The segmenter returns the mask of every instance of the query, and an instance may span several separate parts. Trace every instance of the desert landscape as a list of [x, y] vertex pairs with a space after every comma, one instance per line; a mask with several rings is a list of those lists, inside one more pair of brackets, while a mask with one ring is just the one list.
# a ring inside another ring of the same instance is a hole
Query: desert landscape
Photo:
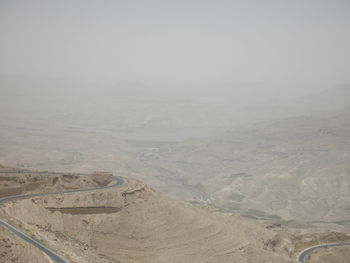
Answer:
[[196, 0], [176, 1], [164, 0], [100, 1], [0, 0], [0, 263], [219, 263], [348, 263], [350, 254], [350, 31], [350, 4], [343, 0], [322, 1], [234, 0], [200, 1]]
[[[312, 114], [289, 116], [280, 119], [260, 121], [254, 120], [222, 132], [193, 139], [173, 140], [167, 132], [162, 133], [163, 140], [140, 140], [113, 135], [110, 130], [97, 132], [94, 127], [82, 126], [73, 132], [56, 126], [53, 130], [54, 119], [43, 116], [46, 128], [38, 128], [36, 118], [19, 129], [17, 120], [4, 118], [1, 127], [1, 162], [0, 191], [1, 198], [21, 195], [25, 197], [3, 202], [1, 208], [2, 218], [23, 232], [51, 248], [68, 262], [256, 262], [295, 262], [302, 251], [314, 246], [326, 244], [341, 244], [349, 242], [349, 159], [350, 139], [349, 88], [337, 87], [306, 98], [313, 106]], [[325, 261], [346, 262], [347, 247], [319, 248], [307, 254], [306, 262]], [[12, 252], [3, 254], [17, 262], [23, 260], [16, 252], [21, 246], [32, 257], [44, 258], [38, 251], [12, 236], [12, 239], [3, 239], [3, 250], [11, 242]], [[113, 185], [113, 175], [124, 178], [126, 183], [115, 188], [104, 188]], [[342, 103], [324, 111], [324, 104], [330, 104], [342, 97]], [[300, 98], [289, 103], [299, 103], [298, 109], [302, 108], [305, 98]], [[26, 112], [17, 115], [27, 119]], [[17, 92], [24, 92], [18, 85]], [[6, 229], [2, 229], [11, 238]]]
[[[56, 174], [57, 184], [47, 190], [45, 181], [54, 177], [33, 171], [6, 168], [1, 167], [2, 182], [11, 181], [21, 178], [21, 186], [12, 185], [12, 189], [23, 189], [20, 197], [10, 200], [1, 201], [1, 217], [24, 233], [53, 250], [68, 262], [233, 262], [255, 262], [259, 259], [265, 262], [292, 262], [298, 251], [310, 245], [332, 241], [349, 241], [350, 237], [339, 232], [316, 229], [304, 229], [292, 230], [277, 224], [262, 224], [231, 213], [223, 213], [218, 209], [207, 207], [198, 207], [169, 197], [154, 190], [140, 181], [129, 179], [118, 185], [110, 187], [113, 182], [110, 175], [103, 173], [97, 173], [89, 175]], [[36, 248], [23, 243], [2, 229], [4, 236], [2, 240], [3, 256], [15, 262], [27, 262], [17, 254], [21, 248], [30, 257], [39, 262], [47, 262]], [[36, 187], [31, 186], [33, 178], [38, 178]], [[62, 180], [69, 181], [69, 186], [57, 182]], [[12, 192], [5, 196], [13, 196]], [[97, 184], [99, 189], [93, 189]], [[43, 195], [43, 189], [47, 194]]]
[[[18, 195], [29, 195], [25, 198], [2, 204], [3, 217], [23, 231], [48, 245], [70, 262], [233, 262], [257, 262], [258, 258], [270, 262], [294, 262], [301, 250], [320, 244], [348, 242], [349, 238], [349, 154], [350, 144], [349, 99], [325, 111], [320, 105], [329, 104], [338, 97], [349, 98], [349, 89], [342, 87], [328, 90], [323, 94], [313, 96], [313, 113], [307, 116], [298, 116], [257, 122], [253, 120], [248, 124], [213, 135], [196, 139], [172, 140], [166, 131], [162, 135], [166, 140], [135, 140], [111, 135], [110, 131], [98, 132], [91, 128], [83, 126], [75, 131], [62, 131], [60, 127], [52, 128], [53, 120], [46, 117], [46, 128], [37, 128], [37, 120], [33, 118], [34, 123], [18, 128], [17, 121], [3, 119], [1, 129], [1, 162], [7, 166], [1, 166], [0, 194], [2, 198]], [[334, 247], [325, 251], [321, 249], [312, 253], [306, 260], [337, 260], [345, 263], [347, 247]], [[115, 189], [97, 190], [113, 183], [112, 174], [126, 178], [127, 184]], [[30, 195], [40, 193], [54, 193], [94, 188], [93, 191], [34, 197]], [[3, 243], [12, 242], [17, 250], [21, 241], [13, 238]], [[123, 192], [136, 190], [134, 194], [124, 196]], [[291, 101], [303, 105], [303, 99]]]

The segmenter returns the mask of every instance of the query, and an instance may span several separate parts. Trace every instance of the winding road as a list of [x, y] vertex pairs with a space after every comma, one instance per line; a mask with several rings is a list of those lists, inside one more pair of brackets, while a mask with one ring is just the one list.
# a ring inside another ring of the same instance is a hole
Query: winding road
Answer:
[[[41, 193], [22, 195], [17, 195], [0, 198], [0, 203], [11, 201], [22, 198], [31, 198], [33, 197], [44, 196], [62, 194], [70, 193], [83, 192], [105, 189], [116, 187], [122, 185], [126, 183], [125, 179], [121, 177], [113, 176], [115, 183], [111, 185], [102, 187], [97, 187], [84, 189], [70, 190], [58, 192], [53, 192]], [[1, 225], [13, 233], [18, 237], [27, 242], [31, 244], [40, 250], [45, 254], [55, 263], [70, 263], [64, 259], [54, 252], [27, 235], [23, 233], [8, 223], [1, 219], [0, 220], [0, 225]], [[50, 174], [59, 174], [61, 173], [41, 172], [31, 172], [29, 171], [25, 173], [45, 174], [49, 175]], [[17, 171], [1, 171], [0, 173], [20, 173]], [[74, 175], [87, 176], [87, 174], [76, 174]]]
[[[125, 184], [127, 181], [123, 178], [114, 176], [115, 183], [111, 185], [102, 187], [97, 187], [84, 189], [70, 190], [58, 192], [36, 193], [32, 194], [20, 195], [9, 196], [0, 198], [0, 203], [11, 201], [22, 198], [29, 198], [41, 196], [56, 195], [61, 194], [83, 192], [93, 191], [98, 190], [111, 188], [119, 186]], [[41, 244], [37, 241], [25, 234], [8, 223], [1, 219], [0, 220], [0, 225], [4, 227], [13, 233], [18, 237], [36, 247], [45, 254], [55, 263], [69, 263], [69, 262], [45, 246]], [[323, 248], [342, 246], [350, 246], [350, 243], [331, 243], [329, 244], [322, 244], [313, 246], [305, 249], [298, 254], [297, 259], [297, 263], [306, 263], [305, 261], [306, 257], [316, 250]], [[14, 171], [0, 171], [0, 173], [30, 173], [50, 175], [55, 174], [61, 174], [63, 173], [48, 172]], [[87, 174], [73, 174], [76, 175], [83, 176], [87, 176]]]
[[328, 244], [323, 244], [317, 245], [307, 248], [300, 252], [297, 258], [297, 262], [302, 263], [306, 263], [305, 258], [306, 260], [306, 257], [316, 250], [323, 248], [333, 247], [342, 246], [350, 246], [350, 243], [332, 243]]

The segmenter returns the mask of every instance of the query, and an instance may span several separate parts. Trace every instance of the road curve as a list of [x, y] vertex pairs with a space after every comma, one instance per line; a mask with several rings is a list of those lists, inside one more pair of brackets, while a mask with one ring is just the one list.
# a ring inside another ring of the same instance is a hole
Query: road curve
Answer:
[[305, 249], [298, 254], [297, 258], [297, 262], [302, 263], [306, 263], [305, 260], [307, 256], [316, 250], [323, 248], [333, 247], [340, 246], [350, 246], [350, 243], [331, 243], [329, 244], [322, 244], [313, 246]]
[[20, 238], [25, 241], [31, 244], [36, 247], [48, 256], [49, 256], [52, 261], [56, 263], [67, 263], [69, 262], [63, 259], [58, 255], [56, 254], [46, 247], [28, 236], [21, 232], [17, 229], [11, 225], [0, 219], [0, 225], [4, 226], [6, 228]]
[[[97, 187], [84, 189], [70, 190], [58, 192], [38, 193], [34, 194], [20, 195], [11, 196], [0, 198], [0, 203], [2, 203], [22, 198], [30, 198], [40, 196], [44, 196], [62, 194], [70, 193], [83, 192], [98, 190], [111, 188], [119, 186], [125, 184], [126, 180], [124, 178], [114, 176], [115, 183], [111, 185], [102, 187]], [[44, 253], [55, 263], [70, 263], [43, 245], [26, 235], [8, 223], [0, 219], [0, 224], [13, 233], [18, 237], [36, 247]], [[78, 174], [82, 176], [87, 174]], [[47, 174], [52, 174], [51, 172]]]

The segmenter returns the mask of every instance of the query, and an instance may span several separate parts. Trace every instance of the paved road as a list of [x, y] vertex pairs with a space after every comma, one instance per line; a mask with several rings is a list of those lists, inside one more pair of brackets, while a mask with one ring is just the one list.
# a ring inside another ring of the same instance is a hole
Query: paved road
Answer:
[[[23, 195], [17, 195], [0, 198], [0, 203], [17, 199], [22, 198], [30, 198], [39, 196], [43, 196], [52, 195], [69, 193], [82, 192], [92, 191], [97, 190], [111, 188], [119, 186], [125, 183], [127, 181], [121, 177], [114, 177], [116, 182], [116, 183], [113, 184], [109, 186], [101, 187], [97, 187], [85, 189], [79, 189], [63, 191], [43, 193], [38, 193]], [[81, 176], [88, 176], [85, 174], [78, 174]], [[51, 173], [45, 173], [48, 174], [53, 174]]]
[[67, 263], [69, 262], [63, 259], [59, 256], [38, 242], [21, 232], [9, 224], [4, 221], [0, 219], [0, 225], [4, 226], [6, 228], [20, 238], [29, 243], [33, 245], [50, 257], [51, 260], [56, 263]]
[[[30, 198], [40, 196], [54, 195], [61, 194], [91, 191], [116, 187], [124, 184], [127, 181], [121, 177], [114, 177], [115, 183], [111, 185], [103, 187], [97, 187], [86, 189], [81, 189], [64, 191], [58, 192], [38, 193], [34, 194], [20, 195], [11, 196], [0, 198], [0, 203], [22, 198]], [[26, 235], [11, 225], [4, 221], [0, 219], [0, 224], [6, 228], [20, 238], [36, 247], [48, 256], [53, 262], [58, 263], [68, 263], [68, 261], [62, 258], [43, 245]], [[32, 172], [38, 175], [38, 173], [43, 174], [52, 174], [54, 173], [42, 172]], [[78, 175], [86, 175], [86, 174], [75, 174]], [[0, 172], [1, 173], [10, 173], [8, 172]]]
[[297, 258], [297, 262], [304, 263], [306, 263], [305, 260], [307, 256], [316, 250], [323, 248], [333, 247], [342, 246], [350, 246], [350, 243], [333, 243], [329, 244], [323, 244], [310, 247], [300, 252]]

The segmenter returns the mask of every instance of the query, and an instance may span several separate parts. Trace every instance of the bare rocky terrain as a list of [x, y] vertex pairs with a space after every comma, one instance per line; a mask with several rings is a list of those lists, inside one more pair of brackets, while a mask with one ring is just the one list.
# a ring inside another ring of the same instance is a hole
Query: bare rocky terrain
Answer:
[[350, 0], [266, 1], [253, 0], [119, 1], [86, 1], [0, 0], [0, 263], [313, 263], [350, 263]]
[[248, 221], [232, 214], [223, 214], [217, 211], [200, 208], [168, 197], [153, 190], [141, 182], [129, 179], [127, 184], [114, 188], [85, 192], [29, 198], [3, 204], [1, 210], [1, 216], [24, 231], [60, 253], [72, 262], [219, 262], [254, 262], [254, 258], [262, 258], [271, 262], [292, 262], [286, 255], [276, 253], [266, 248], [264, 241], [272, 238], [276, 233], [256, 223]]
[[101, 173], [94, 173], [87, 176], [81, 176], [77, 174], [50, 172], [41, 172], [5, 167], [0, 165], [0, 198], [2, 197], [27, 194], [32, 193], [42, 193], [69, 190], [89, 188], [108, 185], [112, 180], [111, 174]]
[[[213, 205], [225, 210], [260, 220], [297, 220], [321, 226], [342, 228], [349, 232], [349, 170], [350, 132], [349, 87], [343, 86], [289, 101], [277, 106], [272, 104], [267, 108], [262, 104], [250, 110], [251, 123], [234, 128], [228, 127], [238, 113], [245, 117], [248, 112], [241, 110], [231, 115], [223, 114], [222, 107], [211, 111], [214, 115], [193, 111], [196, 106], [190, 101], [175, 101], [171, 103], [165, 99], [153, 100], [139, 97], [134, 101], [129, 98], [121, 99], [115, 95], [108, 99], [87, 94], [96, 107], [93, 117], [87, 118], [88, 108], [75, 108], [83, 98], [73, 96], [71, 100], [61, 101], [64, 95], [56, 91], [57, 102], [45, 99], [48, 95], [46, 91], [31, 94], [25, 89], [14, 89], [17, 93], [12, 94], [10, 88], [24, 85], [5, 81], [2, 107], [6, 110], [0, 112], [2, 118], [0, 142], [2, 146], [0, 162], [11, 166], [31, 169], [72, 172], [92, 172], [98, 170], [115, 171], [142, 180], [161, 192], [165, 192], [177, 198], [201, 205]], [[160, 127], [173, 127], [174, 131], [193, 130], [195, 125], [201, 131], [212, 125], [217, 130], [215, 136], [177, 141], [172, 140], [170, 133]], [[18, 98], [20, 105], [8, 114], [8, 100]], [[272, 111], [279, 112], [279, 119], [267, 120], [260, 114], [267, 114]], [[217, 126], [210, 122], [221, 115], [220, 123], [228, 125]], [[145, 132], [150, 127], [157, 129], [135, 137], [131, 134]], [[129, 140], [119, 134], [120, 130], [130, 135]], [[38, 106], [28, 102], [26, 96], [37, 102]], [[61, 106], [68, 109], [69, 114], [59, 110]], [[41, 110], [43, 106], [50, 108], [45, 113]], [[120, 115], [125, 111], [127, 122]], [[202, 123], [195, 124], [195, 119], [201, 119]], [[181, 113], [177, 113], [175, 108], [182, 108]], [[147, 133], [155, 135], [148, 140]], [[186, 121], [181, 123], [182, 116], [186, 116]], [[137, 108], [134, 118], [131, 111]], [[30, 112], [31, 119], [26, 118]]]
[[49, 262], [47, 258], [39, 251], [33, 248], [32, 245], [28, 244], [24, 241], [20, 240], [7, 230], [0, 225], [0, 262], [19, 263], [26, 263], [30, 262], [45, 263]]
[[[298, 117], [258, 124], [244, 129], [228, 132], [224, 135], [210, 140], [196, 140], [165, 147], [144, 158], [143, 162], [154, 168], [155, 173], [159, 173], [158, 178], [171, 185], [171, 180], [189, 185], [205, 194], [213, 204], [230, 211], [238, 211], [245, 215], [260, 219], [275, 219], [296, 220], [317, 223], [337, 223], [347, 228], [350, 221], [348, 210], [350, 205], [349, 201], [350, 177], [349, 168], [350, 158], [349, 154], [350, 148], [350, 111], [347, 109], [330, 116], [316, 117]], [[196, 195], [194, 190], [192, 197], [196, 201]]]
[[[137, 116], [123, 120], [123, 107], [127, 108], [126, 115], [131, 114], [135, 105], [122, 100], [117, 109], [112, 107], [116, 101], [109, 101], [104, 105], [95, 102], [96, 115], [82, 117], [86, 109], [70, 108], [68, 116], [63, 109], [75, 106], [75, 101], [61, 105], [55, 101], [44, 101], [45, 95], [37, 97], [39, 106], [29, 103], [22, 95], [18, 108], [8, 111], [6, 95], [2, 97], [0, 132], [0, 162], [6, 166], [0, 166], [0, 197], [12, 195], [102, 187], [111, 184], [111, 174], [99, 172], [92, 175], [80, 176], [97, 171], [110, 171], [127, 179], [128, 183], [117, 188], [89, 192], [28, 198], [1, 204], [1, 218], [39, 240], [72, 262], [257, 262], [293, 262], [300, 251], [310, 246], [330, 242], [344, 242], [348, 240], [349, 226], [349, 188], [350, 114], [346, 92], [339, 88], [332, 97], [330, 90], [318, 96], [304, 98], [283, 106], [290, 116], [280, 111], [276, 120], [263, 120], [232, 128], [226, 121], [234, 115], [223, 115], [214, 126], [211, 121], [221, 109], [212, 116], [207, 116], [199, 111], [186, 117], [186, 121], [181, 123], [181, 115], [186, 115], [185, 107], [197, 108], [188, 101], [169, 106], [163, 101], [137, 100]], [[190, 132], [195, 126], [208, 137], [193, 135], [196, 139], [173, 140], [174, 131], [184, 129]], [[216, 131], [214, 136], [204, 132], [209, 126]], [[179, 116], [175, 110], [180, 104], [184, 109]], [[326, 252], [333, 255], [339, 251], [335, 248]], [[338, 102], [342, 98], [340, 108], [328, 99]], [[50, 108], [44, 113], [40, 105]], [[110, 111], [110, 115], [103, 119], [103, 114]], [[192, 122], [197, 118], [201, 118], [201, 122]], [[318, 258], [324, 257], [320, 249]], [[268, 114], [260, 108], [259, 113]], [[165, 114], [159, 109], [168, 109]], [[309, 115], [301, 114], [309, 110]], [[168, 132], [164, 127], [172, 127]], [[159, 140], [153, 139], [160, 134]]]
[[[129, 179], [126, 184], [116, 187], [90, 191], [24, 198], [1, 204], [0, 217], [48, 247], [71, 262], [221, 262], [293, 262], [297, 253], [306, 247], [324, 242], [347, 241], [350, 237], [339, 232], [326, 231], [325, 229], [287, 228], [277, 224], [259, 223], [231, 213], [224, 213], [213, 207], [201, 208], [169, 197], [154, 190], [140, 181]], [[45, 258], [35, 249], [3, 230], [6, 234], [2, 240], [1, 249], [7, 253], [3, 254], [15, 259], [11, 262], [24, 262], [18, 254], [21, 248], [33, 258], [37, 257], [45, 263]], [[33, 172], [2, 167], [2, 170], [11, 171], [13, 178], [26, 178], [29, 174], [51, 180], [52, 175], [45, 176]], [[88, 177], [99, 183], [102, 187], [111, 182], [109, 174], [99, 172]], [[86, 177], [71, 174], [75, 179], [72, 184]]]
[[307, 262], [310, 263], [332, 263], [347, 262], [349, 261], [350, 253], [350, 249], [347, 247], [332, 247], [328, 248], [316, 251], [310, 255]]

